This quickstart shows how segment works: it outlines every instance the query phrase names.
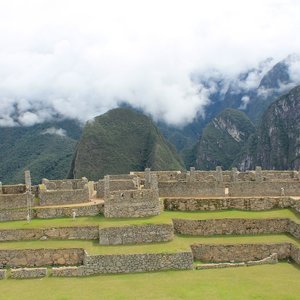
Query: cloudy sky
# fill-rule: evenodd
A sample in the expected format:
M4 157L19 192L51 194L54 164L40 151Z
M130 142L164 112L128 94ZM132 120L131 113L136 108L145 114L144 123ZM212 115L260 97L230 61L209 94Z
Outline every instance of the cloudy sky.
M103 0L49 0L0 0L0 126L29 125L49 119L58 114L66 117L77 118L84 121L102 113L124 101L142 109L157 119L162 119L173 124L182 124L192 119L197 111L203 111L204 106L209 102L209 91L196 84L192 79L195 74L206 76L217 70L229 78L271 56L278 60L282 59L291 53L300 53L300 1L296 0L208 0L163 0L157 1Z

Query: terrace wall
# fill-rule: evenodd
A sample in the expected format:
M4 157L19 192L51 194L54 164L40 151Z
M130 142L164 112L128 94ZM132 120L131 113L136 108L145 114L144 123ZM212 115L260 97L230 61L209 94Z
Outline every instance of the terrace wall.
M40 240L53 239L66 240L70 239L89 240L97 240L99 237L99 230L98 226L80 226L76 227L59 227L55 228L33 229L4 229L0 230L0 241L11 241L32 240Z
M22 279L35 278L39 278L46 277L47 275L47 268L19 268L17 269L12 269L11 272L10 277L14 279Z
M241 219L235 218L229 219L196 220L178 219L173 219L175 233L189 235L197 235L201 236L230 234L234 235L253 234L273 234L284 233L288 232L289 228L290 220L288 219L280 219L276 218L272 219Z
M174 235L174 229L172 224L148 224L144 225L131 225L129 226L117 227L99 228L99 243L102 245L108 245L131 244L147 243L158 242L169 241L173 239Z
M2 268L29 267L52 266L59 265L79 265L83 263L84 255L84 250L76 248L66 248L64 249L6 249L0 249L0 267Z
M89 204L84 206L62 207L39 207L35 208L33 216L35 218L47 219L48 218L68 217L72 217L72 214L74 210L76 214L76 217L85 216L95 216L101 214L103 214L104 210L104 203L100 203L98 204Z
M277 253L279 259L285 259L291 256L291 243L275 243L273 244L232 244L228 245L216 244L193 244L191 247L193 254L195 260L200 260L204 262L213 262L217 263L226 262L244 262L263 259L269 256L274 253ZM300 249L294 246L298 250Z
M258 211L268 210L276 208L292 208L296 205L294 200L289 197L237 197L205 198L194 198L179 197L175 198L164 198L164 207L166 210L177 211L210 211L232 209Z

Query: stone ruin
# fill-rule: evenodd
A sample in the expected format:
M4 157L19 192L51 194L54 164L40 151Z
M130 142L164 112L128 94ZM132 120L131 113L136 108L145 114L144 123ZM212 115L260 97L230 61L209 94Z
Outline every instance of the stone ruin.
M257 167L255 171L239 172L234 168L229 171L224 171L218 166L215 171L200 171L193 168L186 172L176 171L152 171L148 169L143 172L133 172L123 175L108 175L96 182L89 182L87 178L68 180L43 180L39 186L31 185L30 172L25 172L25 184L15 185L0 185L0 221L23 220L34 218L46 218L92 216L103 214L105 218L132 218L156 216L164 210L185 211L209 211L229 209L248 210L267 210L275 208L290 208L300 214L300 175L298 171L267 171ZM0 249L0 279L6 276L6 268L11 268L10 277L15 278L46 277L48 272L46 266L55 266L52 270L52 276L85 276L94 274L140 272L174 269L192 269L195 261L199 260L209 263L196 267L200 269L245 266L267 263L276 263L278 259L291 259L300 265L300 249L292 243L278 243L276 244L258 244L224 245L195 244L190 246L191 250L172 253L155 253L112 255L89 255L82 249L26 249L22 250ZM37 229L22 229L0 230L0 241L63 239L96 240L102 245L120 245L140 243L168 242L174 239L174 234L205 236L212 235L277 234L288 233L296 239L300 239L300 223L285 218L265 219L245 219L191 220L183 219L173 219L171 224L150 224L109 227L93 226L77 226Z
M133 181L135 189L112 191L110 189L110 176L104 176L104 216L108 218L117 218L144 217L159 215L162 210L162 205L159 199L158 185L157 178L156 174L150 174L150 170L146 170L145 175L145 179L143 187L140 183L139 177L136 177Z

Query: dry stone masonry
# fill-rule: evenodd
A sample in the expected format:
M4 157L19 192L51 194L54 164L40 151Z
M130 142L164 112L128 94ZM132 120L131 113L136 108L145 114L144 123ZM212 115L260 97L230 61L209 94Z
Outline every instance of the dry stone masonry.
M199 171L192 167L188 172L174 171L152 171L148 169L143 172L133 172L123 175L108 175L96 182L89 182L87 178L67 180L51 180L43 179L39 186L31 186L30 171L25 171L25 184L15 185L0 185L0 221L25 220L30 222L32 218L45 219L63 217L75 218L83 216L96 216L100 214L107 218L139 218L157 216L164 210L183 211L209 211L231 209L257 211L286 208L294 210L296 214L300 214L300 175L298 171L266 171L257 166L255 171L240 172L235 168L229 171L224 171L218 166L215 171ZM89 275L188 269L194 268L194 261L200 260L209 264L200 264L197 269L217 268L247 266L268 263L276 263L278 259L290 259L300 265L300 249L296 244L287 242L270 244L190 244L190 251L151 253L140 253L105 255L89 255L83 248L31 249L0 249L0 280L8 277L17 279L40 278L47 276L60 277L76 277ZM300 240L300 224L296 221L284 218L262 219L241 218L219 219L187 219L185 217L173 219L171 224L150 224L115 226L103 226L99 217L99 223L94 226L78 226L42 228L22 229L0 229L0 242L8 241L43 240L53 239L60 240L81 240L98 241L98 247L109 245L120 245L168 242L181 235L207 236L211 235L278 234L287 233ZM48 275L47 266L52 268Z
M149 224L145 225L134 225L118 227L99 228L99 245L109 245L132 244L150 243L157 242L164 242L172 240L174 236L174 229L172 224Z

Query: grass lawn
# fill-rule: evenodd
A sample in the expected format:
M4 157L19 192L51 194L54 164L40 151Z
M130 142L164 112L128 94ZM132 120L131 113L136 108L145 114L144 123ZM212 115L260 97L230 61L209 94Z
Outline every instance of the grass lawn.
M78 217L75 221L70 218L42 219L33 219L29 224L25 221L20 221L0 222L0 229L35 228L57 227L72 226L101 226L106 227L115 226L151 224L166 223L171 223L173 218L196 219L213 219L236 218L256 219L279 218L288 218L297 222L300 223L300 215L289 209L277 209L279 210L259 211L242 211L234 210L218 211L180 212L166 211L159 215L158 216L142 218L120 218L116 219L112 218L104 218L104 216L84 217Z
M243 299L294 300L299 299L300 291L300 273L298 268L288 263L281 263L274 265L265 265L248 267L195 271L171 271L152 273L117 275L109 275L81 278L49 278L29 280L15 280L9 279L0 281L1 299L10 300L20 299L25 300L29 299L58 300L88 300L101 299L110 300L143 299L170 300L195 299L216 300L220 299L237 300Z
M300 248L300 241L290 236L290 235L281 234L279 235L256 235L234 236L218 236L206 237L188 236L176 235L173 241L167 242L143 244L107 246L99 245L97 241L69 240L22 241L12 242L0 242L0 249L21 249L44 248L83 248L90 254L117 254L140 253L174 252L190 250L190 245L194 243L234 244L249 243L272 243L289 242L299 246Z

